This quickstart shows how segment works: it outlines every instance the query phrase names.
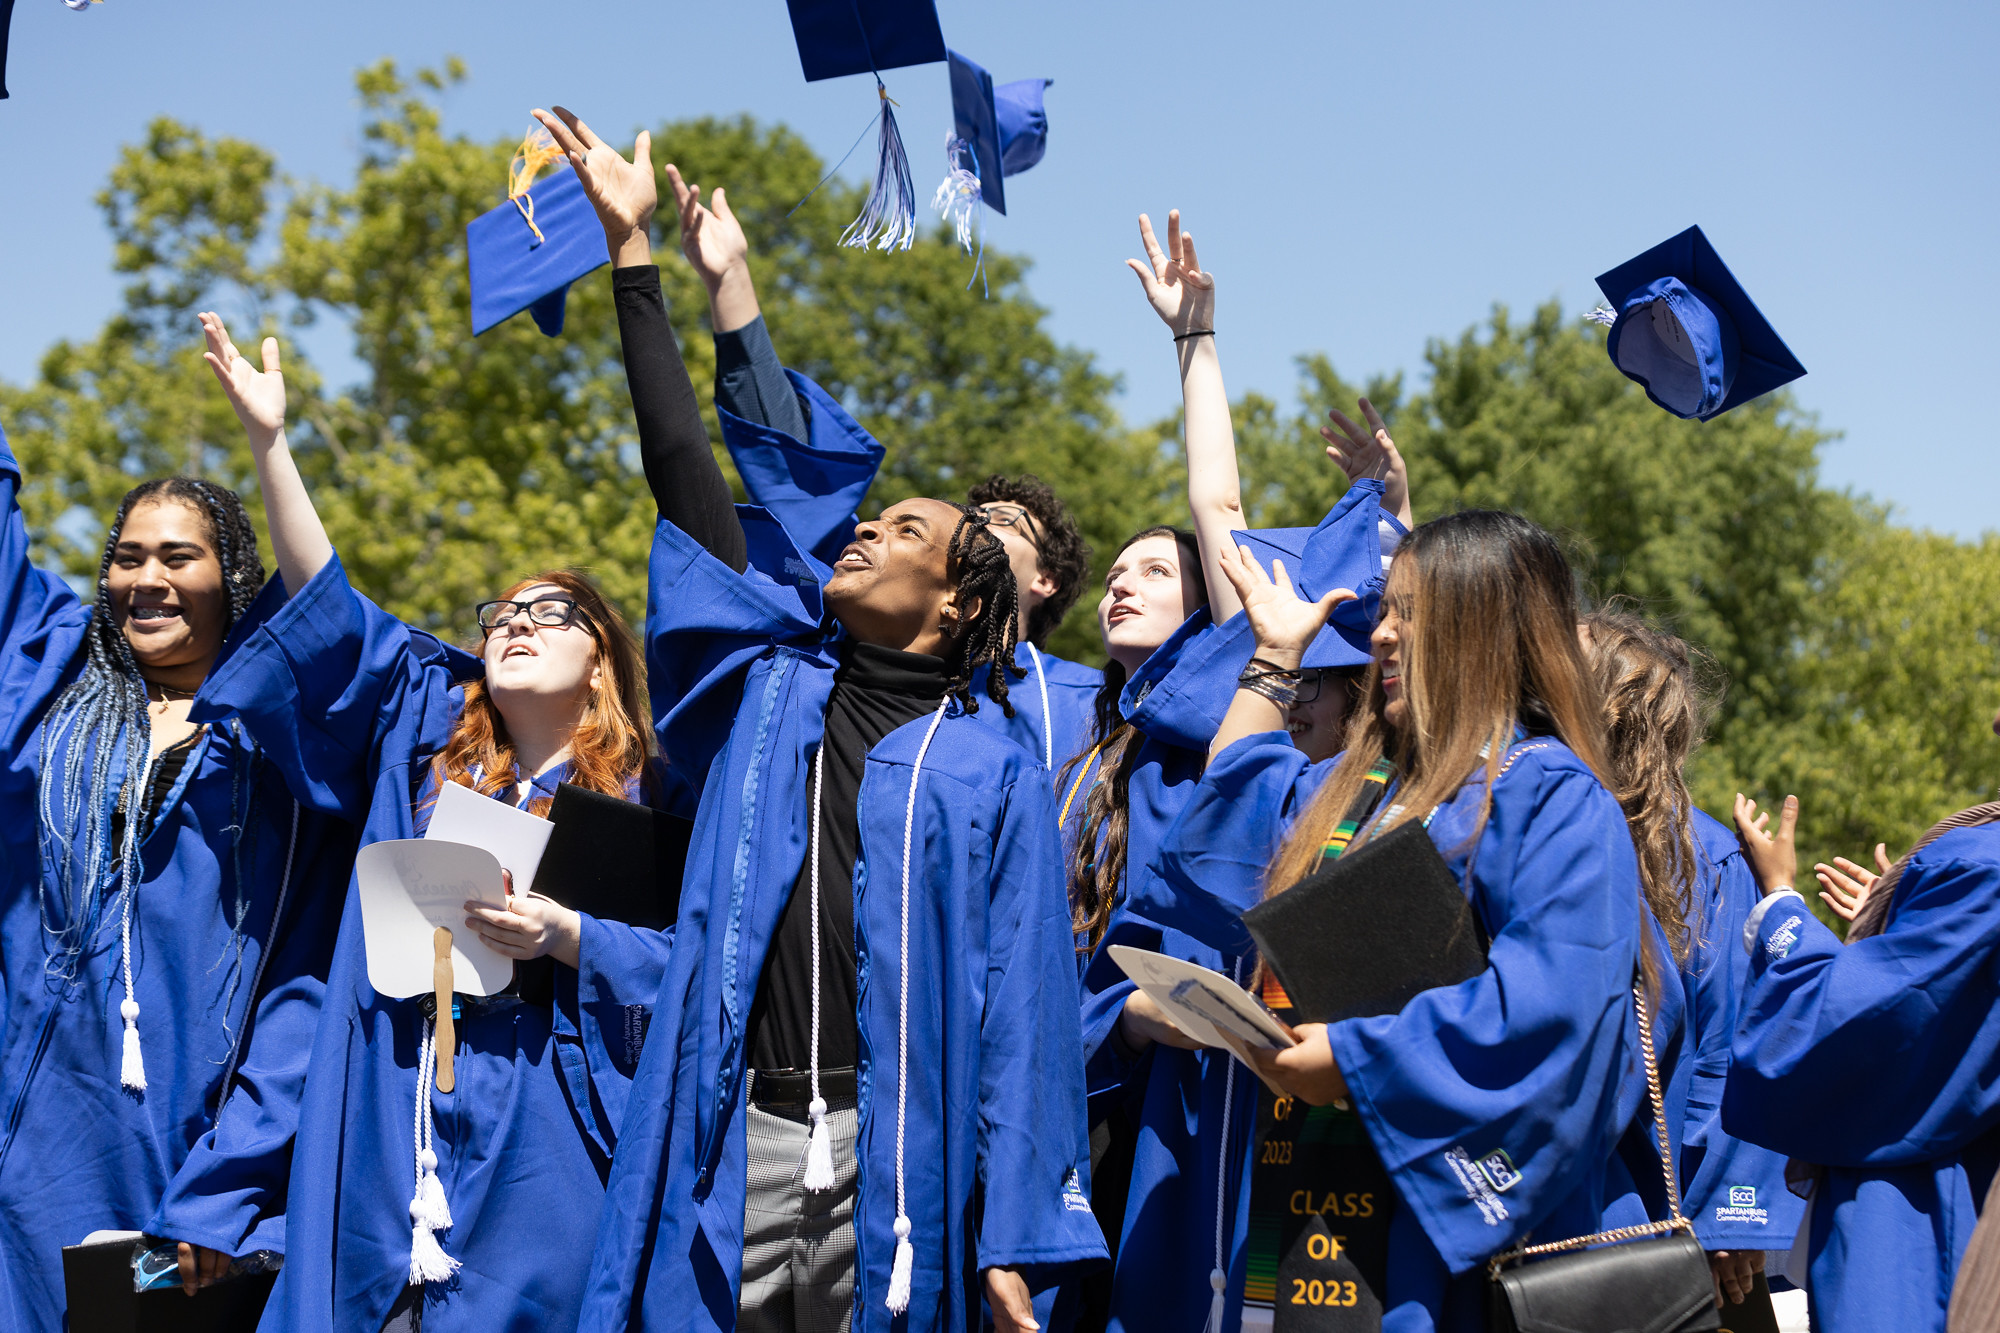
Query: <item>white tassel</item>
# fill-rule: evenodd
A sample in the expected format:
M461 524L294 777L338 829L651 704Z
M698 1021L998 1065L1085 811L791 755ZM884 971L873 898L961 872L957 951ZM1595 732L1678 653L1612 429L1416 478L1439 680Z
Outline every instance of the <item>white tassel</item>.
M120 1010L124 1023L121 1083L126 1090L143 1093L147 1088L140 1039L136 1024L141 1008L134 999L128 998L121 1002Z
M436 1170L437 1161L434 1152L425 1148L420 1158L425 1169L413 1206L421 1208L424 1222L433 1231L449 1230L453 1225L446 1196Z
M1225 1294L1227 1283L1227 1276L1219 1267L1211 1271L1209 1282L1212 1289L1212 1296L1208 1319L1205 1328L1205 1333L1222 1333L1223 1329Z
M414 1221L409 1276L409 1286L449 1280L460 1267L460 1263L444 1252L430 1228L421 1221ZM419 1208L413 1201L412 1208L413 1215Z
M1585 313L1583 317L1586 321L1609 327L1617 322L1618 312L1605 305L1600 305Z
M823 1098L815 1097L809 1106L812 1128L806 1155L803 1183L806 1190L820 1192L834 1189L836 1181L830 1145L830 1133L825 1121L827 1105Z
M904 1314L910 1303L914 1255L910 1239L911 1224L907 1216L898 1215L894 1223L894 1230L897 1240L886 1304L892 1314Z

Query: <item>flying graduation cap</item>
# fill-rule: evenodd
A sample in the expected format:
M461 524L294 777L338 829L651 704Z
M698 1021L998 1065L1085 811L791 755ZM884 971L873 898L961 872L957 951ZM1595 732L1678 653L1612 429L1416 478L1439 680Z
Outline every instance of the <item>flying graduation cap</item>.
M908 249L915 239L916 192L908 161L881 71L945 60L946 51L934 0L786 0L806 81L810 82L864 73L874 75L880 104L877 168L863 211L840 236L841 246Z
M15 0L0 0L0 101L9 97L5 80L8 41L12 12Z
M1592 315L1611 326L1606 348L1616 366L1644 388L1650 400L1677 417L1708 420L1808 373L1733 277L1699 227L1695 226L1598 277L1597 283L1612 308Z
M947 52L954 113L954 131L946 139L947 172L931 202L954 227L957 239L965 253L973 252L973 230L983 204L1005 216L1004 178L1026 170L1041 160L1046 148L1047 120L1042 98L1052 79L1019 80L996 88L988 71L956 52ZM974 277L983 276L983 232L981 228L979 262L975 266Z
M608 261L602 228L578 178L567 166L536 184L541 169L560 160L563 154L543 129L528 134L509 167L508 201L466 224L473 332L475 337L526 308L543 334L554 337L562 331L569 285Z
M1040 161L1045 152L1048 125L1043 100L1045 90L1054 80L1037 78L1013 82L996 87L988 71L956 52L947 52L954 111L954 133L946 151L954 168L968 169L976 179L977 200L1005 216L1004 178L1023 172Z

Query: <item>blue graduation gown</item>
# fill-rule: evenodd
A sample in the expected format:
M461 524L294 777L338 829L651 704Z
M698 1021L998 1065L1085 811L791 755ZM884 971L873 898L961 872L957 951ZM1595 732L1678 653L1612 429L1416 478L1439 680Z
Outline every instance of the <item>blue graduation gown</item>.
M859 1175L855 1329L961 1329L978 1326L980 1268L1024 1266L1039 1287L1105 1255L1087 1200L1088 1157L1069 921L1047 779L1030 756L951 704L924 756L915 794L908 930L909 1005L905 1174L915 1265L908 1317L894 1322L884 1303L893 1258L904 838L913 767L930 718L897 728L870 750L861 786L854 914L859 974ZM806 852L808 777L843 644L823 631L820 588L789 581L777 522L743 507L753 565L737 575L664 520L656 528L647 629L650 684L668 758L700 791L676 941L613 1173L582 1326L589 1329L732 1329L740 1284L746 1153L742 1109L746 1022L764 961Z
M1732 1135L1827 1167L1810 1208L1810 1285L1817 1328L1832 1333L1886 1329L1943 1330L1953 1280L2000 1155L2000 994L1993 979L2000 954L2000 825L1950 831L1911 857L1899 880L1883 934L1844 946L1798 898L1772 901L1757 924L1723 1100L1722 1125Z
M1722 1128L1721 1105L1740 997L1749 977L1749 958L1740 945L1743 923L1759 897L1756 882L1733 831L1698 809L1692 818L1700 868L1689 960L1682 971L1692 1033L1693 1069L1686 1109L1684 1145L1680 1167L1685 1209L1705 1249L1787 1250L1793 1242L1805 1206L1784 1184L1785 1155L1732 1137Z
M1484 1327L1484 1259L1533 1233L1537 1241L1590 1233L1604 1221L1607 1199L1632 1185L1618 1163L1617 1144L1638 1111L1639 1064L1630 990L1642 918L1635 858L1622 811L1588 769L1558 740L1539 738L1512 749L1512 766L1495 786L1488 823L1468 847L1483 776L1436 810L1429 833L1467 890L1492 940L1488 969L1462 985L1424 992L1396 1015L1341 1021L1326 1030L1356 1109L1400 1199L1390 1226L1384 1329L1391 1333ZM1237 914L1262 896L1266 872L1287 828L1332 767L1310 764L1279 732L1239 740L1212 762L1155 861L1161 885L1141 906L1160 921L1231 951L1252 947ZM1516 1175L1504 1191L1493 1188L1477 1163L1504 1151Z
M7 1008L0 1049L0 1326L16 1329L60 1328L65 1304L60 1249L97 1229L147 1230L232 1253L285 1249L285 1181L305 1058L341 895L326 865L351 856L353 833L337 821L296 809L283 781L236 722L218 715L162 802L141 848L144 866L132 911L131 940L147 1090L135 1095L121 1088L123 971L119 878L108 870L100 887L103 912L66 988L46 976L51 944L40 911L59 927L65 918L54 867L42 859L38 798L44 721L53 701L80 673L85 630L92 614L61 580L31 567L27 533L17 502L20 472L0 433L0 811L0 859L0 984ZM247 613L239 634L284 596L275 580ZM216 1109L233 1051L238 1064L220 1117ZM246 818L239 874L233 825ZM91 745L89 736L70 736L70 751Z
M555 1005L470 1003L457 1021L456 1088L450 1095L431 1091L439 1172L455 1226L438 1236L446 1253L463 1264L454 1281L426 1288L426 1330L572 1329L643 1020L671 953L668 935L585 917L579 970L555 964ZM413 793L428 785L428 762L445 744L479 661L399 622L353 591L337 558L221 663L211 678L215 705L235 709L310 806L360 824L362 843L417 836L428 821L413 810ZM361 916L347 858L348 895L312 1056L290 1185L291 1247L263 1323L272 1330L374 1330L409 1281L420 1014L417 1001L382 998L368 985Z
M822 565L830 565L849 542L859 521L857 512L885 457L884 447L808 376L786 369L794 389L811 405L809 439L803 442L767 423L748 420L718 405L723 438L752 503L770 511L801 549ZM1102 672L1022 644L1016 650L1016 664L1024 674L1008 678L1014 717L988 703L975 716L1011 737L1052 773L1070 757L1088 749L1094 728L1094 698L1102 683ZM986 699L988 666L974 680L975 697Z
M1224 952L1160 923L1134 895L1163 839L1199 781L1207 750L1255 645L1246 618L1240 614L1218 628L1202 608L1153 653L1129 681L1120 706L1141 737L1130 770L1125 887L1085 971L1082 1007L1086 1075L1094 1124L1119 1109L1138 1130L1118 1244L1111 1299L1111 1329L1198 1329L1208 1311L1220 1169L1226 1270L1230 1273L1228 1319L1240 1308L1247 1193L1240 1187L1260 1085L1226 1053L1153 1047L1131 1063L1123 1059L1110 1037L1134 986L1108 954L1111 945L1151 949L1229 973L1246 950ZM1066 818L1068 843L1074 844L1086 791L1078 789ZM1222 1147L1222 1116L1225 1094L1231 1103L1230 1145ZM1093 778L1072 774L1063 791Z
M1246 615L1214 627L1206 610L1199 610L1139 668L1121 697L1122 712L1143 737L1130 774L1125 884L1104 937L1085 972L1083 1010L1088 1081L1094 1122L1120 1104L1138 1128L1111 1296L1111 1329L1199 1329L1209 1307L1218 1210L1222 1213L1222 1266L1226 1274L1225 1328L1239 1320L1246 1273L1249 1191L1243 1187L1262 1085L1226 1053L1155 1047L1128 1063L1109 1039L1133 986L1107 952L1116 943L1153 950L1224 972L1251 972L1247 945L1232 939L1225 948L1174 927L1173 892L1153 870L1157 852L1199 783L1212 741L1256 645ZM1351 587L1362 595L1350 613L1372 618L1383 585L1376 526L1382 485L1368 480L1351 487L1306 541L1304 561L1292 574L1314 588ZM1083 791L1077 790L1067 820L1079 820ZM1067 799L1077 780L1073 773L1062 794Z

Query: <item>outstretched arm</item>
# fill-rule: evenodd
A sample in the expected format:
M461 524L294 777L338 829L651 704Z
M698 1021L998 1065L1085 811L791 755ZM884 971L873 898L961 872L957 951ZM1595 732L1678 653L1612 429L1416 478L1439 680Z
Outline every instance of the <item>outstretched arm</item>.
M658 199L650 157L650 136L641 130L630 161L599 139L576 115L559 106L553 114L538 109L533 113L562 147L600 219L615 267L613 281L630 393L638 427L642 464L660 515L738 572L747 567L746 545L728 485L712 453L692 385L667 318L657 270L651 259L650 224Z
M203 358L210 365L247 432L266 509L266 521L276 561L288 596L300 592L333 556L333 549L290 452L284 432L286 397L277 339L264 338L261 349L261 373L235 348L220 317L209 311L199 316L208 346Z
M709 205L702 205L699 185L686 183L675 165L665 167L679 210L681 249L709 293L716 356L715 400L718 407L744 420L780 431L801 442L809 435L808 411L785 373L764 323L749 269L747 236L729 206L724 188L713 189Z
M1139 277L1148 300L1174 336L1183 387L1189 506L1200 551L1212 618L1220 624L1241 609L1241 600L1222 570L1222 553L1233 548L1232 530L1244 525L1233 427L1214 337L1214 278L1199 267L1192 236L1181 231L1178 209L1170 212L1167 245L1163 252L1147 215L1140 215L1141 238L1147 254L1146 262L1128 259L1127 263Z

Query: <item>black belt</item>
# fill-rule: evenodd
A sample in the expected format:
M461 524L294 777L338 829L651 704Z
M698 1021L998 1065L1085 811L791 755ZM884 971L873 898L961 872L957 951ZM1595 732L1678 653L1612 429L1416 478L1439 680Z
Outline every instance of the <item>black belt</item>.
M750 1070L748 1100L767 1113L802 1123L809 1119L809 1108L812 1097L810 1072L806 1070ZM857 1104L857 1070L851 1066L819 1070L820 1090L830 1109L849 1109Z

